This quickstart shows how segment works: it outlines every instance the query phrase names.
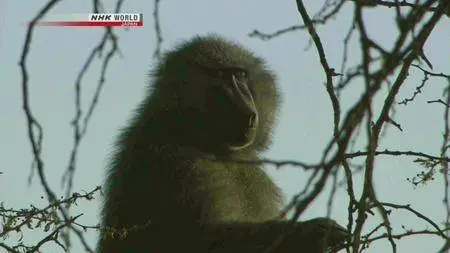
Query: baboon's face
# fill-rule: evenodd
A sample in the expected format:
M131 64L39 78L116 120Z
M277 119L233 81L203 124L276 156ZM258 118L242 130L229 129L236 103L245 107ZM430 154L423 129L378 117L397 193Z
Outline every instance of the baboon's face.
M214 133L211 141L220 142L218 144L232 151L242 149L250 145L254 141L258 127L259 120L257 108L249 84L249 72L243 68L237 67L214 67L200 66L200 69L206 77L204 99L205 113L206 119L205 123L209 133Z
M211 36L207 37L198 37L182 44L174 50L166 54L161 65L154 72L157 81L153 85L152 101L157 105L156 109L161 116L161 125L172 141L184 146L194 147L201 150L218 155L227 155L234 151L261 151L267 149L270 143L272 129L278 107L279 97L274 73L265 66L265 61L240 46L220 37Z

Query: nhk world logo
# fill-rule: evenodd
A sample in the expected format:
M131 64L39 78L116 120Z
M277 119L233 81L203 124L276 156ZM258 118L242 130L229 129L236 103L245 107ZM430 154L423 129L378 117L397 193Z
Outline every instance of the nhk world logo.
M88 14L66 14L50 15L46 17L41 21L36 23L37 26L64 26L87 27L143 27L143 14L139 13L90 13Z

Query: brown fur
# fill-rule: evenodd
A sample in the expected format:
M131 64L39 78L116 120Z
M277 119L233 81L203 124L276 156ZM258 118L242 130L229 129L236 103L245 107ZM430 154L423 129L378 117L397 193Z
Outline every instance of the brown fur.
M116 149L112 155L105 186L106 196L102 211L103 225L117 231L124 229L129 232L121 239L103 231L99 246L99 253L119 253L232 252L261 252L282 232L289 228L293 228L297 237L285 243L278 252L323 252L316 242L321 238L307 237L318 233L322 238L328 225L327 220L298 223L293 227L285 221L274 222L282 205L282 197L279 189L262 169L260 165L222 162L231 159L258 160L260 152L270 147L271 133L280 101L274 73L267 68L264 61L240 46L215 35L192 38L168 52L152 73L152 82L148 93L126 128L122 130L115 145ZM255 136L245 148L234 150L228 149L218 136L229 131L236 131L236 114L208 114L211 109L205 105L211 101L208 90L213 85L227 86L227 80L205 74L205 68L212 71L230 67L238 67L247 71L248 77L247 83L259 118ZM213 127L204 122L224 122ZM210 115L211 121L204 121L204 115ZM339 236L343 232L334 232Z

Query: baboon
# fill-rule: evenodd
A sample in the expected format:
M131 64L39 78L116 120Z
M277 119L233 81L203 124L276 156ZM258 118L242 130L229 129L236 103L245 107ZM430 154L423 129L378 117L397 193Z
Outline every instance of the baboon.
M182 43L164 56L151 75L152 81L148 92L129 123L120 133L108 169L108 174L105 186L105 199L102 212L102 231L98 247L99 253L169 253L182 252L247 253L271 251L280 253L297 252L322 253L330 248L334 251L340 248L347 237L346 230L332 220L324 218L295 223L278 219L282 205L282 196L279 189L257 163L242 163L235 160L258 161L261 152L266 150L271 142L271 133L280 101L280 96L275 76L263 60L241 46L216 35L197 36Z

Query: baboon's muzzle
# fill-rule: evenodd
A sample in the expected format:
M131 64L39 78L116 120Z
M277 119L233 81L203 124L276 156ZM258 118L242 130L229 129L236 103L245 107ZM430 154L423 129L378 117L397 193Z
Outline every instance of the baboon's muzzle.
M231 119L229 127L229 144L238 148L242 148L251 144L255 136L258 125L258 113L251 93L246 83L238 80L232 75L230 86L226 93L230 102L230 112L229 119Z

